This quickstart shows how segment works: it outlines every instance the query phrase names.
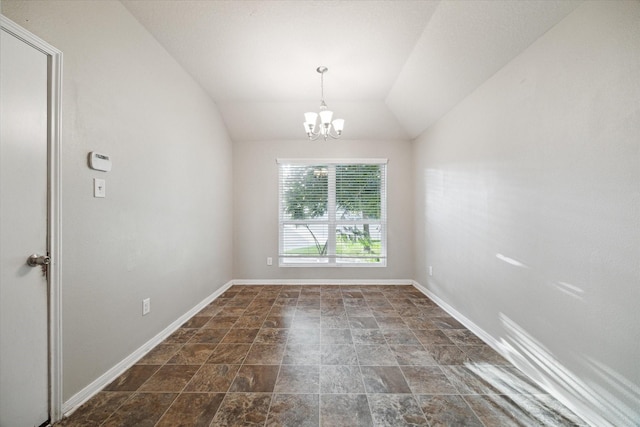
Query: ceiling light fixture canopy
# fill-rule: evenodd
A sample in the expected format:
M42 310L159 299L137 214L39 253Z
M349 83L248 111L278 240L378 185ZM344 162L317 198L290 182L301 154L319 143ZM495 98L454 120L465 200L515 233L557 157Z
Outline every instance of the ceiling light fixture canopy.
M328 68L324 66L319 66L316 70L321 76L321 97L320 110L319 114L314 112L308 112L304 114L305 118L304 127L308 137L311 140L317 140L321 135L325 141L330 137L337 140L342 134L344 123L344 119L336 119L332 121L333 112L327 109L327 106L324 100L324 92L323 81L324 73L328 71Z

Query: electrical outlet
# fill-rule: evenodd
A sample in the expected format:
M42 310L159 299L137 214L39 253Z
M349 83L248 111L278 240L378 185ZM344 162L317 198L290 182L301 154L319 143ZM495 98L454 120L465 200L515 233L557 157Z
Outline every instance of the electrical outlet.
M433 267L431 266L428 267L429 276L433 276Z
M266 262L268 266L272 266L273 262L273 261L272 257L267 257L267 258Z
M150 298L147 298L142 301L142 314L143 316L148 314L150 311Z

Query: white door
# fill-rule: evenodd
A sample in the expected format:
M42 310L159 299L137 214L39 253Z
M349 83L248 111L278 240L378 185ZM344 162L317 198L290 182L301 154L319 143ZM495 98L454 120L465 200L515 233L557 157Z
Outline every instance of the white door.
M0 109L0 427L39 426L49 420L48 341L48 282L40 266L30 267L26 259L32 254L47 255L48 159L48 56L2 29L1 33L0 66L1 93Z

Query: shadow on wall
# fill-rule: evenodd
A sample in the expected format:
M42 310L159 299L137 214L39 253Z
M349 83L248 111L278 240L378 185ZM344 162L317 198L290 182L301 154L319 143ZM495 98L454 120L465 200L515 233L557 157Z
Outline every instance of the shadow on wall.
M577 286L561 281L553 283L553 286L560 291L570 296L579 300L582 300L584 295L584 290Z
M564 395L570 394L576 399L592 414L607 414L607 419L598 420L598 425L627 426L636 426L640 420L640 391L638 387L610 368L597 361L583 355L577 354L578 361L597 376L601 378L600 384L607 384L607 388L626 398L628 402L622 402L609 391L603 387L593 383L587 383L561 365L552 353L515 322L501 312L499 317L507 335L499 343L503 354L507 354L520 367L527 366L526 372L530 375L539 383L545 385L547 389L560 391Z
M513 266L527 269L531 268L527 265L513 258L506 256L502 254L498 253L497 255L496 253L496 258Z
M549 195L544 190L544 178L529 178L515 170L510 179L502 183L497 165L484 165L483 173L479 173L478 166L446 163L445 168L427 168L422 171L422 240L425 244L422 263L417 266L417 275L428 283L428 289L440 297L468 310L478 324L499 326L505 333L490 339L515 363L541 384L580 407L580 412L592 417L595 425L640 426L640 387L635 382L637 377L625 378L619 365L611 364L623 360L629 365L629 354L614 355L618 360L606 363L592 353L568 348L570 361L563 354L562 361L541 343L554 342L573 332L578 343L593 349L591 340L600 338L593 328L603 322L613 331L625 326L624 317L593 320L596 314L617 312L613 304L626 301L616 295L604 300L595 294L589 301L588 289L581 286L580 280L592 280L600 274L607 279L617 278L623 281L634 276L628 265L618 265L620 271L589 270L593 254L616 253L616 239L607 237L620 235L623 221L611 214L605 215L593 210L593 197L560 197L572 193L566 188L557 188ZM504 314L506 308L521 310L536 302L546 304L547 316L539 319L552 329L537 339L530 333L529 324L519 324ZM576 317L567 309L568 300L582 303ZM573 331L553 329L553 325L566 321L573 322ZM476 308L478 300L491 305L492 314ZM436 275L428 274L427 265L435 266ZM477 376L487 377L490 373L478 371ZM536 317L536 312L529 312L529 318ZM598 234L589 234L592 229L598 230ZM551 278L558 273L564 277Z
M551 283L551 285L558 290L570 296L579 300L583 299L584 290L579 287L566 282L559 281ZM516 259L506 256L501 253L496 254L496 258L510 265L521 268L528 269L532 268L526 264Z

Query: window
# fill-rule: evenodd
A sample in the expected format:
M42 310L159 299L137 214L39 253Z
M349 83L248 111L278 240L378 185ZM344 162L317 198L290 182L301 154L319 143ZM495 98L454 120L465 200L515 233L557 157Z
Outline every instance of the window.
M386 160L308 161L279 159L279 258L281 266L386 266Z

